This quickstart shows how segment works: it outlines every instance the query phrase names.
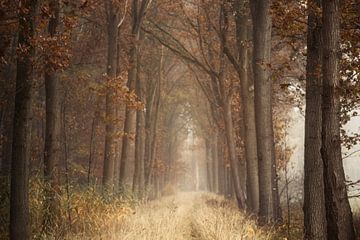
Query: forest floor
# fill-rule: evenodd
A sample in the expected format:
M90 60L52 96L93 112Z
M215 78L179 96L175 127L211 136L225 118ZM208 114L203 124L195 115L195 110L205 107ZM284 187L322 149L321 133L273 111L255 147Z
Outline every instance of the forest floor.
M272 231L268 229L265 232L257 228L255 222L247 218L230 202L214 195L206 193L179 193L173 196L165 197L161 199L136 208L134 214L125 217L123 223L111 233L107 233L92 239L151 240L225 240L255 239L259 240L266 239L272 239Z

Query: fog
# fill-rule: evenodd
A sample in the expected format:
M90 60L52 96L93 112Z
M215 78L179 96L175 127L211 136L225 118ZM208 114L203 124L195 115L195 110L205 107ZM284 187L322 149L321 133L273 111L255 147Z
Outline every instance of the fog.
M296 109L295 108L291 114L292 118L291 122L289 129L288 143L294 150L293 154L291 157L289 166L289 170L293 176L294 175L303 176L304 158L304 147L305 119L303 115ZM349 150L343 147L342 152L344 160L344 169L347 180L353 182L360 180L360 161L359 163L360 153L360 146L356 144L356 146ZM360 117L353 117L343 128L349 133L355 133L360 131ZM350 189L350 196L359 191L354 189Z

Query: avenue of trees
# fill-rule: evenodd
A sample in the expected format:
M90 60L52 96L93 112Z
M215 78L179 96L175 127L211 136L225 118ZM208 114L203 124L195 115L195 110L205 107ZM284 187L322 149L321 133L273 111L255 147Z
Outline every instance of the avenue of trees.
M282 225L285 219L281 181L285 181L282 174L290 159L291 150L286 144L286 127L294 110L305 117L305 144L302 200L303 206L304 239L356 239L353 215L348 198L348 184L344 171L342 149L354 147L360 139L358 134L351 135L342 128L352 117L356 117L360 98L360 2L356 0L212 0L186 0L176 1L154 0L0 0L0 199L3 203L0 208L1 235L14 240L25 240L34 237L31 198L34 182L40 182L41 204L41 234L55 237L64 215L73 223L71 205L64 206L63 196L69 201L73 192L91 188L109 202L129 197L141 201L149 201L160 197L181 184L187 173L196 170L180 161L184 143L191 135L199 140L205 154L202 170L205 177L204 183L192 189L209 191L235 200L240 211L255 217L260 226Z

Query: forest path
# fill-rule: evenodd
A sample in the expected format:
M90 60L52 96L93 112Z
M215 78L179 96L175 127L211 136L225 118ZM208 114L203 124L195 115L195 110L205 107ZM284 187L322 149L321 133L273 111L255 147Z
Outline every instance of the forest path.
M143 206L137 207L135 214L126 218L124 224L119 232L115 234L114 239L128 239L134 240L138 239L157 240L168 240L172 239L177 240L190 240L194 239L198 240L202 240L195 227L194 222L194 215L197 209L201 204L205 204L201 193L180 193L169 197L165 197L160 200L151 202Z
M175 195L163 198L138 207L134 214L125 218L124 223L119 230L114 233L111 237L105 239L138 240L224 240L222 239L230 240L271 239L271 233L267 232L263 232L257 228L254 222L249 220L230 203L222 198L212 194L207 193L183 192Z

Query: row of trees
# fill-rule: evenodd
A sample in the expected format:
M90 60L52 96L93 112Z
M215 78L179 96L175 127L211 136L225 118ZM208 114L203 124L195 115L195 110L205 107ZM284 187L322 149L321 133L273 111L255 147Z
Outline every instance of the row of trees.
M308 47L307 60L306 112L305 141L305 166L304 189L304 211L305 239L355 239L355 235L351 210L348 198L341 151L340 126L340 74L339 61L340 41L340 1L309 1L309 7L307 49Z
M239 208L248 209L250 213L259 214L262 223L281 220L280 200L278 192L275 156L275 145L273 129L272 109L273 95L272 80L270 76L271 27L270 10L270 3L258 2L236 1L232 2L212 1L193 4L179 3L175 4L180 13L174 15L169 24L150 19L146 26L145 31L183 60L196 75L195 79L206 97L208 109L203 110L208 119L205 124L199 119L198 123L206 143L209 160L209 168L208 172L210 189L219 193L226 193L226 176L231 175L233 187ZM224 164L223 158L219 156L219 147L224 139L229 162ZM232 115L241 102L241 108L239 132L233 122L238 116ZM239 148L242 144L236 140L241 139L244 143L244 156L239 159ZM240 96L239 103L235 102L236 96ZM226 169L230 169L230 173L226 173ZM249 11L252 5L253 12ZM252 25L252 19L256 19Z
M302 47L307 49L307 57L299 60L306 64L306 117L304 210L305 214L305 239L324 239L328 237L336 239L355 239L351 210L347 195L346 180L342 165L341 144L347 142L347 136L340 136L341 124L347 121L340 113L351 114L357 105L357 100L346 89L357 89L357 57L356 43L354 39L360 37L354 32L356 28L357 2L350 1L341 6L338 1L331 1L300 3L287 3L290 10L284 10L287 6L283 2L257 1L213 1L194 4L179 3L178 7L182 12L169 24L150 20L148 32L185 62L201 71L203 75L196 79L208 101L211 130L203 135L210 149L216 148L218 144L216 140L212 143L214 136L225 136L233 187L239 207L259 215L260 224L282 219L277 182L278 178L273 125L273 102L278 103L280 98L273 84L277 71L282 70L272 52L285 51L292 61L286 68L294 68L298 62L296 54ZM209 169L210 189L220 193L219 188L223 183L221 168L222 161L218 162L217 154L211 153L210 167L220 171ZM235 130L233 118L235 95L235 83L240 90L241 121L239 134ZM244 157L240 159L237 151L236 134L244 141ZM307 17L307 44L304 39L296 40L298 34L305 33L305 21ZM298 75L297 79L279 85L295 85L302 78ZM273 46L274 39L278 45L289 44L291 48ZM292 15L293 25L286 26L289 15ZM340 63L339 52L348 57ZM296 76L298 69L288 71ZM272 23L272 16L281 18ZM226 63L231 63L233 70L229 69ZM234 80L233 69L239 81ZM357 142L356 137L349 137L354 140L353 144ZM348 103L341 106L340 101Z
M30 234L29 229L29 179L35 177L42 177L44 184L44 201L43 232L49 235L56 228L60 214L60 198L64 176L66 185L71 184L72 170L79 164L81 169L74 173L86 171L88 185L93 187L94 179L101 177L104 195L109 196L116 190L124 193L128 182L126 178L129 171L126 165L134 162L133 192L140 197L145 193L145 187L153 183L156 175L153 171L157 148L156 135L159 116L160 92L160 84L163 73L169 66L164 63L164 52L158 44L147 43L155 48L156 56L143 54L141 48L145 41L144 36L140 31L145 12L149 10L149 1L114 2L78 1L72 2L55 0L39 2L25 0L14 3L10 1L0 2L7 9L3 13L4 37L8 44L3 45L2 66L9 77L16 76L16 83L2 77L2 85L6 91L2 97L2 141L1 176L11 176L10 223L10 239L28 239ZM134 131L136 134L134 155L131 141ZM145 57L154 64L142 66ZM19 29L16 35L10 34L13 27ZM135 129L133 125L135 110L137 117ZM76 180L80 183L86 179L84 175ZM86 147L86 158L81 152ZM99 6L102 10L99 14L96 10ZM81 131L85 129L90 129L85 134ZM107 72L103 76L104 65ZM144 111L144 103L149 111ZM5 129L11 126L12 132Z
M279 162L289 160L283 152L277 152L274 125L280 119L289 119L287 112L298 106L302 107L304 81L306 77L306 120L304 210L305 216L305 239L355 239L341 156L341 139L352 145L358 141L353 137L340 136L340 125L357 106L357 90L352 90L348 98L349 89L358 89L356 57L358 53L355 46L359 36L355 33L358 9L355 0L348 0L341 9L337 0L325 1L241 0L181 1L173 2L157 0L102 1L28 0L8 1L2 0L1 29L4 33L1 48L1 87L5 90L1 95L1 176L11 177L10 239L27 239L29 235L29 178L35 177L43 179L45 200L43 221L44 231L50 234L57 224L63 183L68 186L73 181L79 185L100 186L105 199L117 194L125 195L129 188L138 199L160 197L163 190L170 185L176 185L186 168L179 160L180 148L190 131L203 139L206 155L207 189L219 194L235 196L239 208L259 217L259 224L277 223L282 220L278 182ZM339 63L340 41L342 53L350 56ZM344 23L340 25L340 12Z

